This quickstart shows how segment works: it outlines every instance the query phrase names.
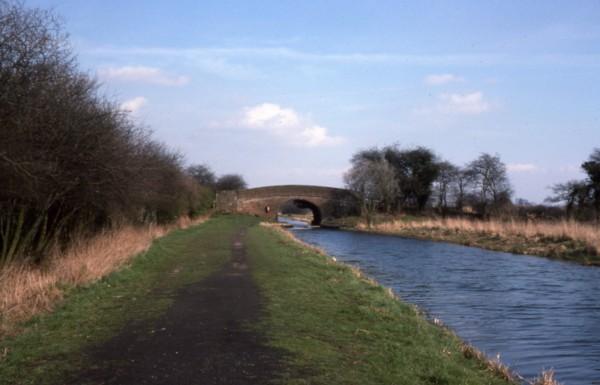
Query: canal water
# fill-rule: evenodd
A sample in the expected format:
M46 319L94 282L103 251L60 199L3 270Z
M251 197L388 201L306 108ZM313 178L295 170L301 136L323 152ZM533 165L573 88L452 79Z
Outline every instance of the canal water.
M557 379L565 385L600 384L600 268L588 267L543 258L490 251L445 243L408 239L400 237L345 231L310 228L300 222L295 222L292 230L298 238L322 248L339 260L356 266L382 284L393 289L403 300L417 305L430 316L441 320L463 338L491 356L499 353L502 360L526 378L536 377L543 369L554 369Z

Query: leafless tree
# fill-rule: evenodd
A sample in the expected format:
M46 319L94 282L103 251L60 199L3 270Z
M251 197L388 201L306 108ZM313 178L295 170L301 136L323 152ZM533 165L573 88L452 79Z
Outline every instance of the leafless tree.
M347 188L355 192L359 197L363 204L363 210L369 225L372 223L372 217L377 209L382 208L388 213L391 209L391 205L398 193L398 184L395 171L391 164L382 156L378 157L365 157L358 154L352 159L352 168L345 174L344 178Z
M206 198L195 182L189 179L183 171L181 156L151 139L148 131L133 123L129 116L116 105L99 94L97 82L78 69L61 24L56 16L45 10L26 8L21 2L0 0L0 185L0 264L19 256L31 255L40 258L51 242L68 242L75 230L90 232L125 221L169 221L181 214L194 212L198 205L196 200Z
M589 157L587 161L582 164L581 166L588 176L588 181L587 183L589 188L590 194L592 198L594 210L594 217L597 224L600 223L600 149L596 148Z
M512 192L506 172L506 168L504 164L500 159L498 155L493 156L484 152L467 166L467 172L471 179L479 197L479 203L481 207L481 213L484 217L488 217L490 213L490 209L498 210L504 204L510 202L510 196Z
M436 179L434 182L434 191L437 199L437 206L443 216L446 214L449 206L449 196L458 188L458 180L460 172L459 168L447 161L438 162L438 174Z
M565 183L555 184L552 188L553 196L546 198L546 202L553 203L558 203L565 202L566 218L572 218L581 215L590 202L590 193L588 184L583 181L572 180Z
M216 179L217 179L215 174L208 165L204 164L196 164L188 167L186 170L189 175L201 185L207 187L214 188L216 184Z
M458 211L462 211L468 197L469 197L470 189L473 183L473 178L469 171L462 168L458 168L456 175L456 183L454 187L455 207Z

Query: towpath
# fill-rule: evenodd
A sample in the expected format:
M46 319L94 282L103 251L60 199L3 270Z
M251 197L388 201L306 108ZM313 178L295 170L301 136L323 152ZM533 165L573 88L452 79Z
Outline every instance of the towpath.
M148 324L131 324L110 340L92 351L91 355L96 365L78 374L71 384L176 384L180 385L189 384L265 384L275 379L283 354L266 345L266 338L253 328L261 316L261 297L250 273L248 256L244 244L245 229L240 229L234 236L232 242L232 259L226 266L206 279L183 288L176 292L173 304L164 315ZM167 295L155 291L154 296Z

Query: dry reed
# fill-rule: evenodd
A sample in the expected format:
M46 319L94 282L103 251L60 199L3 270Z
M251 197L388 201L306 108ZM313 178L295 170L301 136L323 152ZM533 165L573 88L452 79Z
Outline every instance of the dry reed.
M94 282L124 266L136 255L148 249L155 239L163 236L176 229L183 229L205 221L206 217L192 219L184 217L172 224L159 226L155 225L144 227L125 226L117 230L103 232L90 239L82 239L74 243L64 252L51 255L46 263L41 266L14 263L5 267L0 270L0 338L16 331L16 325L39 313L52 310L53 305L63 297L63 286L80 286Z
M553 370L549 370L547 371L543 371L540 376L533 380L533 382L528 382L532 385L561 385L554 377L554 372Z
M461 350L463 355L468 359L474 359L482 363L486 368L489 371L497 377L501 378L509 382L516 382L519 376L515 373L506 365L501 362L500 356L498 353L495 358L491 358L470 344L462 343Z
M552 241L571 240L583 242L592 254L600 254L600 230L595 226L574 221L539 222L535 221L487 221L451 218L453 219L432 219L405 221L400 219L373 225L372 230L388 233L396 233L413 229L444 229L457 232L483 234L507 237L521 236L534 241L542 241L547 240ZM357 228L366 230L367 226L361 222Z

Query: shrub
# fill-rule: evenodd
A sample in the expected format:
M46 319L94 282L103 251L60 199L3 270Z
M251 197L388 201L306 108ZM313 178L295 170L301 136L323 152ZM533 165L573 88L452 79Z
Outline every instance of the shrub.
M116 104L99 95L97 82L79 70L61 25L50 11L26 8L19 2L0 0L0 181L0 264L28 256L40 260L52 246L67 244L74 234L90 233L124 223L169 222L185 214L197 214L209 207L210 194L201 189L183 170L182 157L151 138L148 131L138 126Z

